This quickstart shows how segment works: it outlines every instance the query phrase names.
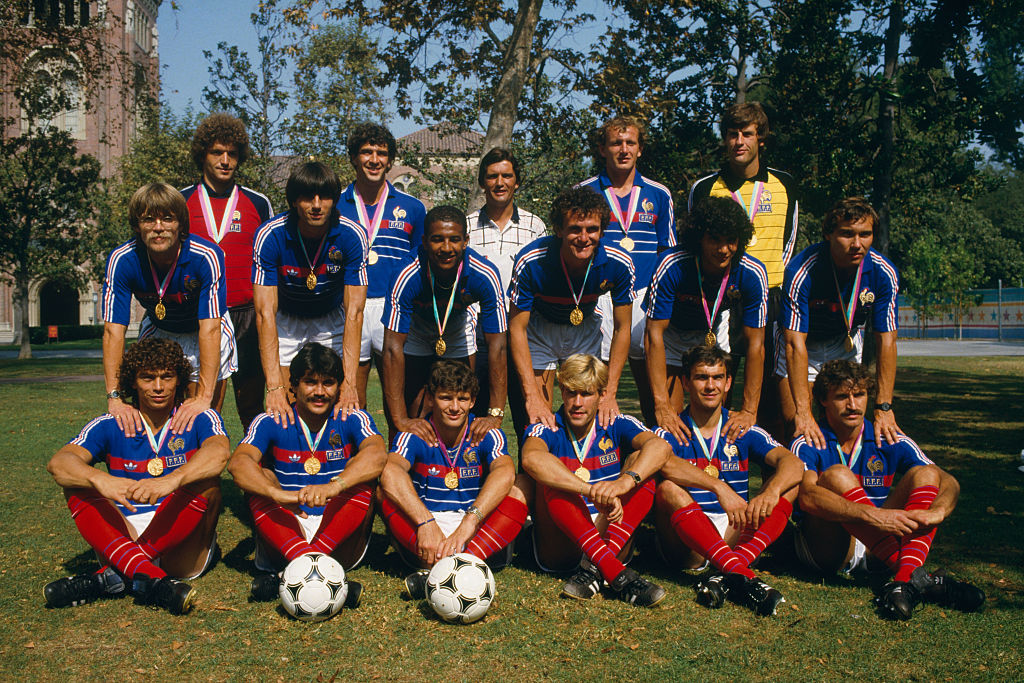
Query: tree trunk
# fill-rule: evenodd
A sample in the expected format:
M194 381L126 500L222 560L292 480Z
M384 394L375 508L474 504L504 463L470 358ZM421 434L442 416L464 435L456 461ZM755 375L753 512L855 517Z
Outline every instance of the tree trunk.
M31 343L29 325L29 283L27 278L20 276L17 279L14 294L16 305L20 312L20 326L21 343L19 353L19 360L32 358Z
M489 115L488 126L482 145L482 155L494 147L508 146L517 118L517 110L530 62L535 31L539 20L543 0L520 0L512 34L509 39L509 45L503 59L502 74L497 86ZM484 204L483 190L477 186L471 193L467 209L472 212Z
M890 218L890 200L892 192L894 145L894 120L896 107L895 78L899 56L899 45L904 26L904 7L903 0L894 0L890 7L889 22L885 36L884 61L884 89L879 98L879 111L877 124L880 144L873 189L873 198L875 207L879 215L879 224L875 226L874 247L882 253L888 253Z
M738 47L739 56L736 64L737 68L736 85L736 93L735 104L745 104L747 92L749 86L746 74L746 69L747 63L746 55L742 53L742 48Z

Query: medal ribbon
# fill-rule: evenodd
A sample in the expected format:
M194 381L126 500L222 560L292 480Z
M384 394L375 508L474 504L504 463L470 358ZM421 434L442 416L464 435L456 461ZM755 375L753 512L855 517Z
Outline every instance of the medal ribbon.
M226 207L221 219L219 227L215 219L212 205L204 183L199 183L199 198L202 211L209 235L219 244L225 235L237 205L239 196L238 185L235 184L228 199Z
M435 290L434 286L435 282L433 273L428 264L428 272L430 276L431 288L431 299L435 320L438 326L439 333L439 337L443 337L444 331L447 325L448 320L453 307L455 295L465 260L461 260L452 287L443 322L441 321L437 306Z
M579 303L585 290L585 286L593 263L593 258L589 261L587 267L579 295L577 296L572 284L564 259L560 256L560 263L572 296L576 307L579 308Z
M385 182L382 196L376 207L372 221L368 217L366 206L357 188L353 186L356 207L360 223L366 231L368 236L368 246L372 246L382 221L385 205L389 195L389 188Z
M640 194L640 188L634 185L630 192L630 198L628 206L628 212L625 216L622 212L618 197L615 194L613 188L609 187L603 190L611 210L619 223L624 235L628 237L628 232L636 214L636 209Z
M687 415L694 435L702 450L709 465L713 463L713 454L717 452L718 444L722 429L724 414L719 410L719 417L712 440L710 450L702 435L700 430L693 420L692 416Z
M848 462L840 444L837 439L836 449L843 464L852 470L862 450L863 442L863 435L865 426L863 422L853 451Z
M848 331L848 335L852 337L853 323L857 302L857 296L860 289L864 262L863 259L859 265L851 292L848 304L843 309L844 324L846 325ZM833 273L836 286L837 295L840 305L843 306L843 299L836 272L834 262L833 265Z
M181 247L179 246L175 259L163 281L160 282L155 268L152 263L147 249L147 259L150 266L153 282L160 301L161 303L168 286L171 278L175 270L180 254Z
M744 210L752 223L758 211L759 204L764 191L764 182L760 181L755 181L752 193L752 199L750 207L748 208L742 197L741 193L737 191L731 193L734 200L743 207Z
M597 420L596 416L587 435L584 439L582 447L572 434L570 429L566 431L575 452L576 457L582 467L596 437Z
M328 422L326 419L316 436L315 442L311 437L311 433L307 426L300 416L296 414L297 420L309 449L312 456L316 458L316 450L320 440L325 432Z
M459 437L454 459L449 457L449 451L432 418L431 417L430 422L438 441L438 447L448 464L450 470L454 471L463 450L469 425L468 418Z
M707 300L704 294L700 263L698 261L697 268L698 287L705 316L708 322L709 330L714 331L714 321L719 311L727 286L729 277L731 270L731 265L726 271L722 279L714 305L713 311L709 311Z
M305 241L300 232L298 235L301 248L309 266L310 272L316 277L315 268L315 264L319 259L326 240L327 234L326 231L321 240L314 258L311 261L305 246Z
M169 416L160 431L158 436L155 436L147 421L143 418L143 423L151 448L156 456L159 457L159 452L167 436L171 420Z

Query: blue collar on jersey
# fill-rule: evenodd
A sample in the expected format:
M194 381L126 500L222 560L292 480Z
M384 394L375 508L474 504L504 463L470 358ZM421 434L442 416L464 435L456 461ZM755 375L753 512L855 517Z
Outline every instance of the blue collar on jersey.
M835 444L839 444L838 438L834 431L828 423L827 418L824 417L817 423L826 441L826 445ZM870 442L873 447L874 444L874 433L873 424L865 417L864 422L863 442L866 446ZM886 442L883 439L883 446Z
M610 178L605 170L602 170L598 175L598 181L602 190L611 186ZM633 181L633 185L639 187L645 187L647 184L644 178L636 166Z

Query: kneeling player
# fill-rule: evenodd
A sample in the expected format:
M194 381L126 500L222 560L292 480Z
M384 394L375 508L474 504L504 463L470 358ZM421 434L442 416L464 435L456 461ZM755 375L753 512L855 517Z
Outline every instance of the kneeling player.
M793 450L807 467L800 488L800 507L804 513L796 539L797 553L801 560L818 571L832 572L845 567L847 572L866 560L865 551L888 567L896 576L883 589L878 601L883 614L906 621L921 600L972 612L984 606L984 593L973 585L949 578L942 570L931 575L923 569L937 526L953 512L959 493L959 483L927 458L914 441L900 433L895 442L876 446L874 426L865 419L869 393L875 386L867 367L844 359L824 363L813 385L813 396L825 415L818 425L826 441L826 448L814 448L805 434L794 442ZM902 474L897 484L892 485L897 474Z
M578 570L563 587L562 595L577 599L589 599L600 591L603 580L627 602L639 606L655 606L666 596L663 588L642 578L636 571L625 567L622 559L630 555L632 535L652 507L655 487L652 475L660 469L671 453L668 445L631 416L618 414L603 428L596 417L608 383L608 366L592 355L574 354L563 363L557 375L564 406L555 414L555 430L540 422L528 427L522 453L524 469L537 483L534 523L535 548L538 564L545 568L570 568L579 563Z
M289 367L290 387L296 398L290 426L286 421L277 422L268 412L258 416L232 456L228 467L237 484L246 493L258 538L255 566L263 572L251 582L252 599L271 600L278 596L279 572L287 563L307 553L318 552L334 556L347 570L354 568L364 556L372 523L373 486L387 458L383 440L368 412L354 409L346 418L334 412L343 380L343 360L334 350L312 341L300 348ZM346 606L357 607L363 587L350 579Z
M778 604L784 601L781 593L757 578L749 567L786 527L803 468L799 460L756 425L731 444L726 443L723 425L728 424L729 412L722 407L732 383L729 355L718 347L697 346L683 357L683 382L691 403L679 417L692 433L692 440L685 446L666 430L657 431L669 442L678 458L670 458L662 469L663 481L659 484L656 499L656 525L663 552L670 561L688 569L710 562L717 571L696 585L698 602L709 607L720 607L727 596L766 616L774 614ZM748 469L750 460L775 471L765 478L759 494L748 502Z
M220 508L219 476L228 458L229 444L219 415L213 409L203 410L179 436L170 434L171 417L183 401L192 369L178 342L151 337L132 345L125 354L119 367L119 395L140 414L144 428L127 437L113 415L107 414L90 421L76 438L53 455L47 469L64 491L74 521L83 537L106 565L95 573L54 580L43 589L47 604L53 607L85 604L103 596L135 595L140 603L160 606L178 615L191 610L196 591L176 577L196 578L215 562L215 530ZM91 466L100 461L107 463L107 474Z
M426 387L426 400L432 411L426 419L436 436L437 445L432 445L415 433L403 432L397 437L381 478L383 493L381 503L384 520L404 560L416 566L428 568L444 557L460 552L467 552L485 560L510 545L521 530L528 513L524 495L514 484L515 467L507 451L506 439L500 427L488 430L476 446L472 446L471 425L476 418L471 413L480 385L472 369L458 361L442 360L433 365ZM427 571L420 570L407 577L404 584L410 597L423 598Z

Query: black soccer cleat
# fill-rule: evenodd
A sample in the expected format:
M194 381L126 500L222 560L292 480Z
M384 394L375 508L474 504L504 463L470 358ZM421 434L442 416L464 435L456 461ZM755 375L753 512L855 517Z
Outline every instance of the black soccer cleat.
M972 584L949 577L944 569L940 569L933 574L926 572L923 567L917 567L912 574L910 583L920 594L922 601L967 612L973 612L981 610L984 606L986 597L983 591Z
M666 591L660 586L643 578L634 570L627 568L622 572L610 583L610 587L618 593L621 599L632 605L642 607L653 607L661 602L666 596Z
M363 591L363 587L361 583L352 580L348 580L347 585L348 591L343 606L346 608L353 609L357 608L360 604Z
M713 573L712 575L700 581L695 586L697 604L713 609L719 608L724 604L727 594L727 590L724 584L725 576L720 573Z
M757 577L747 578L729 591L730 598L751 609L760 616L775 616L778 605L786 601L780 592Z
M255 602L263 602L275 600L279 597L280 579L278 573L268 572L264 572L255 576L251 582L250 593L250 599Z
M581 565L575 573L564 583L561 595L570 598L578 600L587 600L592 598L600 592L603 582L601 575L591 566Z
M195 600L196 592L188 583L169 576L154 579L142 574L134 576L132 592L140 604L164 608L173 614L180 615L187 613L192 609Z
M103 587L96 574L80 574L74 576L62 578L47 584L44 588L44 598L49 607L60 608L70 606L78 606L90 603L98 599L103 594Z
M912 617L914 609L920 602L920 593L911 583L894 581L884 585L880 596L876 598L876 602L883 615L889 618L900 620L908 620Z
M406 596L410 599L424 599L426 596L426 582L428 574L428 570L419 570L405 577L404 582Z

